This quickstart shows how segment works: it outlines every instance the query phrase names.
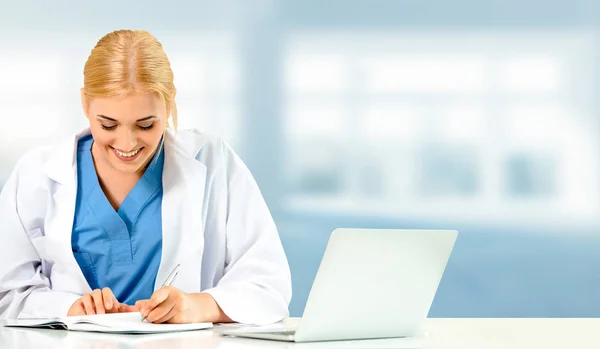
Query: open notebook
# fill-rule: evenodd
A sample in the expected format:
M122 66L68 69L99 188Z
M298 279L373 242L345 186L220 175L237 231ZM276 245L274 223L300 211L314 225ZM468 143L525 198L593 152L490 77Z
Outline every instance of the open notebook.
M1 324L6 327L45 328L55 328L76 331L106 332L111 333L129 333L134 334L157 333L198 330L201 329L212 328L212 323L172 324L155 324L141 321L142 317L139 312L132 312L130 313L121 313L97 315L77 316L57 318L5 320Z

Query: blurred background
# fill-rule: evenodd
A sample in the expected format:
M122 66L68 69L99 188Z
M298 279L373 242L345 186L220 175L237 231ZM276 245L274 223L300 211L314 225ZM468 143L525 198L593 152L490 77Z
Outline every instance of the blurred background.
M294 295L290 307L291 315L300 317L331 230L340 227L459 229L459 237L429 315L435 317L600 317L600 208L599 145L600 97L600 2L595 0L411 1L352 0L147 1L0 1L0 187L24 151L71 134L86 125L79 96L84 62L100 36L117 29L146 29L159 38L171 60L176 79L180 128L192 127L223 137L237 150L254 175L275 218L292 270Z

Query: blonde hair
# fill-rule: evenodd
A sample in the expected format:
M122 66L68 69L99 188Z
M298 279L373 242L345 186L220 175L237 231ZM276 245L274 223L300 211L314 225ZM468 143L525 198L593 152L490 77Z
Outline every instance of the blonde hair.
M177 124L177 111L175 101L176 89L173 82L174 76L168 59L161 44L156 38L146 31L140 30L119 30L110 33L101 38L91 52L84 66L84 80L83 95L88 100L126 95L135 91L147 91L154 92L165 106L167 111L167 116L171 116L172 125L176 130Z

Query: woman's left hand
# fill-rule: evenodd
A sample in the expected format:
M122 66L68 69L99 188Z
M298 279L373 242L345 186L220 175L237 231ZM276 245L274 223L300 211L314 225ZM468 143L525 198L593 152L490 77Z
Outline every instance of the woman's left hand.
M135 306L142 315L146 317L146 321L154 323L183 323L206 322L216 322L220 320L220 309L211 294L203 293L187 294L172 286L161 288L154 292L150 299L137 301Z

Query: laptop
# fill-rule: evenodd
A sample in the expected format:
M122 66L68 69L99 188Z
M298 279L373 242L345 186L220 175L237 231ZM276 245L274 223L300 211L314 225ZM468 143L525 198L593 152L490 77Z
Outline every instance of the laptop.
M229 336L299 342L407 337L414 337L427 316L458 234L456 230L399 230L377 229L337 229L331 234L308 298L303 315L294 328L267 326L216 329L218 333Z

